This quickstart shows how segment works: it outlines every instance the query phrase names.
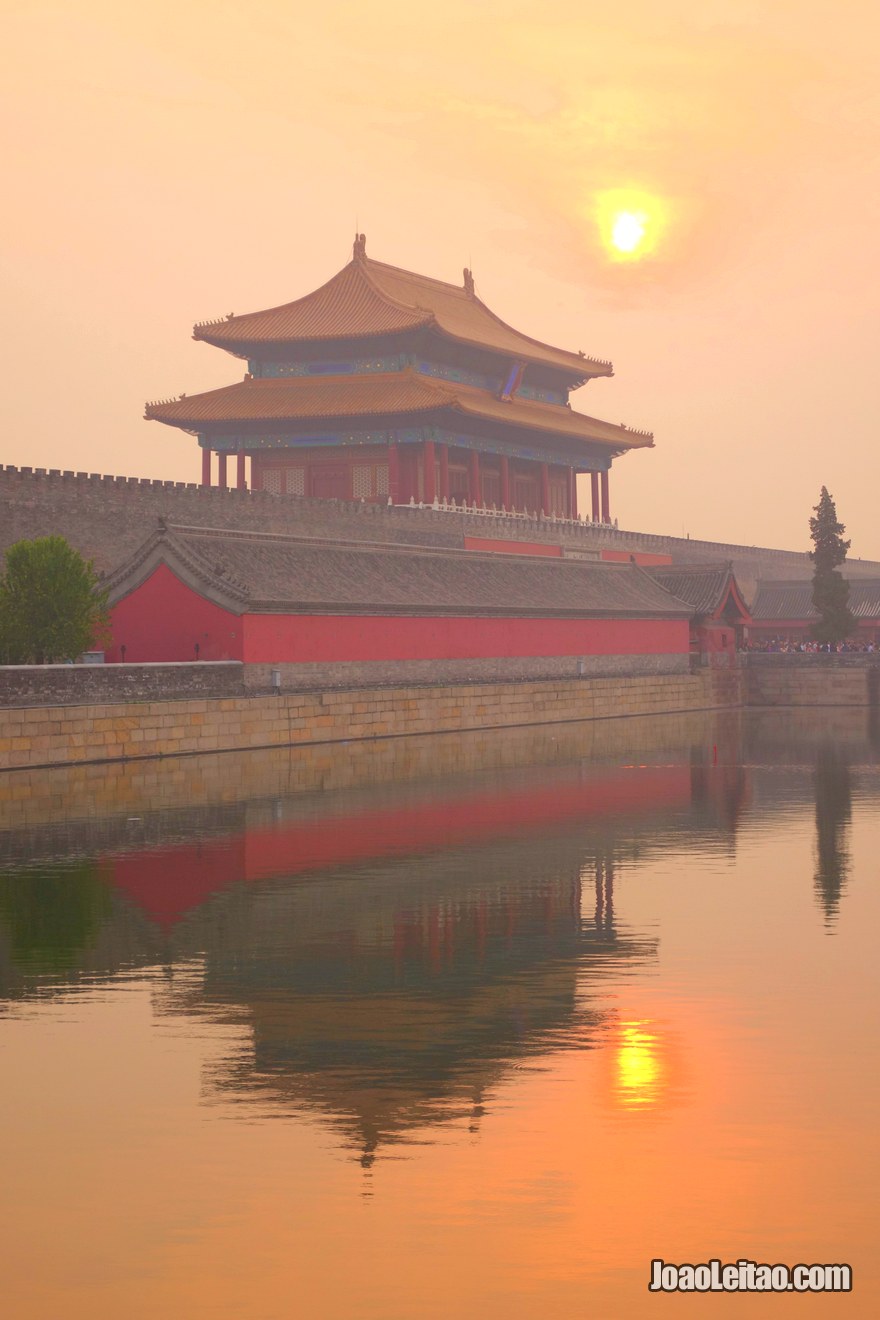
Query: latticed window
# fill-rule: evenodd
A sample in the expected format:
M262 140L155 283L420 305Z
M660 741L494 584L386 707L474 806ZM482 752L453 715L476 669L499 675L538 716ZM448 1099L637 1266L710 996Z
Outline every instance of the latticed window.
M286 489L288 494L301 496L305 495L305 468L301 467L292 467L287 469L286 478L287 476Z
M483 470L481 476L482 499L485 506L497 508L501 506L501 479L499 473Z
M449 469L449 495L452 502L461 504L469 500L469 474L466 468L450 464Z
M565 479L550 479L550 512L558 516L568 516L568 484Z
M513 480L513 500L514 508L521 511L535 512L540 504L538 482L534 477L517 474Z
M275 494L281 494L283 489L282 483L283 473L281 469L275 468L264 469L262 473L262 486L265 491Z
M376 494L387 496L389 493L389 474L388 463L377 465L375 470L376 478Z
M369 498L373 493L373 471L371 465L365 464L355 464L352 468L352 474L353 494L354 498Z

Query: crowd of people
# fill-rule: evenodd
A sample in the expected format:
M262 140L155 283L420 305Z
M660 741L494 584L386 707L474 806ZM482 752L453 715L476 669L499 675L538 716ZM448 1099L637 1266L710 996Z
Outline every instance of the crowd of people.
M873 640L866 641L848 640L838 644L822 643L808 639L796 640L778 637L770 639L755 639L744 642L741 650L750 653L815 654L874 654L878 649Z

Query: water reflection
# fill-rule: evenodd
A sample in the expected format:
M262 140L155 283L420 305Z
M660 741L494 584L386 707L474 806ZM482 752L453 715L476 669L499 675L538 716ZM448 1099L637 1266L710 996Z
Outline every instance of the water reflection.
M0 992L9 999L63 992L141 968L165 968L153 994L158 1017L234 1025L246 1032L249 1049L230 1050L204 1077L203 1101L244 1114L320 1113L367 1168L379 1152L431 1124L462 1120L474 1132L492 1108L501 1079L557 1050L607 1048L615 1063L614 1101L623 1109L648 1110L661 1104L669 1088L669 1055L665 1033L651 1017L621 1018L610 992L627 974L657 961L657 934L628 922L618 880L651 857L670 850L709 858L731 856L743 820L787 805L794 790L784 776L762 781L757 803L748 759L758 742L779 736L772 719L744 750L740 718L728 713L709 720L645 721L400 744L357 775L347 749L302 765L300 753L224 759L202 767L198 790L181 782L186 766L120 785L121 811L38 821L43 781L35 777L32 814L0 834ZM788 754L798 765L815 764L817 852L815 883L829 923L838 911L849 865L846 844L852 797L847 755L810 732ZM90 800L112 792L90 775Z
M616 1099L623 1108L644 1108L656 1105L661 1099L665 1081L660 1036L653 1023L646 1020L622 1022L619 1027L615 1046L616 1056Z
M88 950L92 948L112 909L112 876L107 867L93 860L74 860L0 871L0 926L5 936L11 961L28 978L62 976L75 970Z
M815 884L817 895L824 911L827 925L832 927L838 914L839 906L850 864L847 839L852 807L852 776L843 752L833 744L826 744L819 749L815 774L816 861Z

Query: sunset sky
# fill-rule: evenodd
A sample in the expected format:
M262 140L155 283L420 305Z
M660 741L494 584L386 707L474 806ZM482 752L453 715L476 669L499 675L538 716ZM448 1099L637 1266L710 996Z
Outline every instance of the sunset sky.
M411 3L154 0L149 6L0 0L4 35L0 97L4 127L3 358L6 368L0 462L197 481L199 465L195 439L142 419L144 400L206 389L240 379L245 364L189 337L194 321L258 309L304 295L346 264L356 227L366 233L368 255L458 283L467 264L487 305L527 334L614 361L616 377L587 385L573 400L580 410L655 432L656 449L621 459L612 474L612 510L625 528L806 549L808 516L822 483L834 494L857 556L880 558L878 490L877 250L880 204L876 61L880 11L866 0L638 0L612 7L577 0ZM607 195L640 197L654 246L641 260L612 260L602 241L602 204Z

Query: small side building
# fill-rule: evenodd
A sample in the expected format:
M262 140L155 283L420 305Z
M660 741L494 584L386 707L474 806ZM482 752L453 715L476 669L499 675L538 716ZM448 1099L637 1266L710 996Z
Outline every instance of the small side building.
M654 580L666 590L689 605L691 609L690 634L690 652L710 664L732 664L744 642L745 630L751 623L751 615L745 603L730 564L715 563L704 565L672 565L651 567L646 570Z
M293 666L284 679L308 684L529 678L597 674L684 672L688 666L690 608L637 566L330 541L261 533L167 526L159 528L105 583L110 591L113 639L108 661L146 662L239 659L249 666L267 667L256 681L268 682L268 666Z

